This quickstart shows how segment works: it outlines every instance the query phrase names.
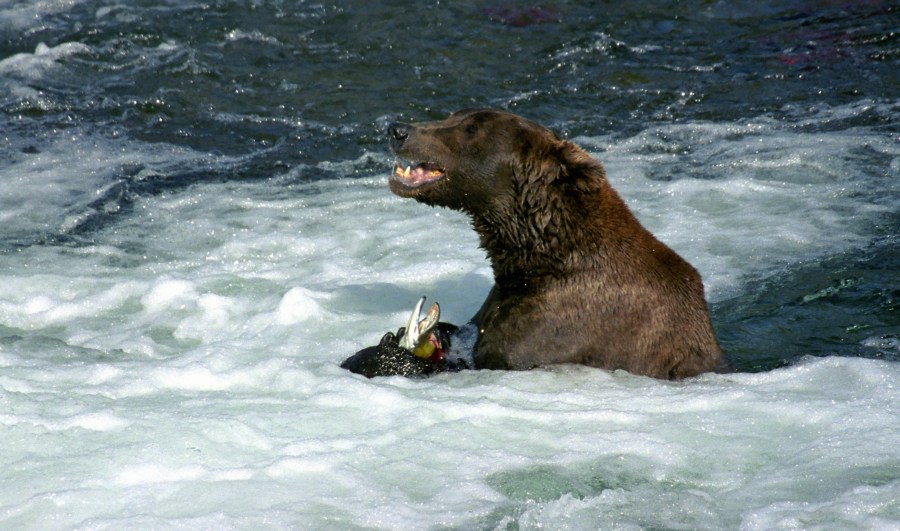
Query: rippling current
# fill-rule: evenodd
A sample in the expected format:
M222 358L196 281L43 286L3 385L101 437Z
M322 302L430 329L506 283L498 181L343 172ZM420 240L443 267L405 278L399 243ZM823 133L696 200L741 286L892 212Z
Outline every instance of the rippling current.
M459 2L111 2L50 0L0 2L0 458L0 527L11 529L411 529L765 529L900 528L900 9L889 1L547 3ZM337 367L346 356L400 325L420 294L441 302L444 319L461 324L475 313L491 285L490 269L464 216L393 197L387 189L386 123L438 119L462 107L506 108L548 126L596 155L642 223L702 271L717 333L737 372L674 383L572 366L522 372L471 371L421 380L398 378L364 380Z

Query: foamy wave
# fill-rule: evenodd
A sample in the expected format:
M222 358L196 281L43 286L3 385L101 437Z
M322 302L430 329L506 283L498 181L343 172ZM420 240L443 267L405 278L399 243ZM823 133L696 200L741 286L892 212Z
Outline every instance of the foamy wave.
M9 28L23 32L46 23L48 16L67 11L83 2L79 0L40 0L38 1L9 2L0 7L0 26Z
M39 79L47 73L59 67L64 60L72 56L87 54L91 53L91 48L85 44L74 42L60 44L54 47L50 47L43 43L39 44L33 53L19 53L0 61L0 74L17 77L33 81Z
M207 470L203 467L196 465L191 465L176 467L157 464L143 464L127 467L116 475L112 482L118 485L127 487L152 484L182 482L198 480L207 474Z

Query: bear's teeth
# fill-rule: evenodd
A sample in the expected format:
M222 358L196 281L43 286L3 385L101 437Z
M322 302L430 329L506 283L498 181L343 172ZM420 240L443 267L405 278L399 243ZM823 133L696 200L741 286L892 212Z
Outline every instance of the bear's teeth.
M411 172L411 169L408 165L405 169L399 164L397 164L395 168L395 172L394 173L398 176L407 178L409 177Z

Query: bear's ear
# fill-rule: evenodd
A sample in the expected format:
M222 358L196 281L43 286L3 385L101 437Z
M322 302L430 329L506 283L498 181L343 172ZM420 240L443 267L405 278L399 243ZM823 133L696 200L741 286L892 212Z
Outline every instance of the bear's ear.
M567 140L559 140L554 147L559 166L558 184L564 184L572 187L579 192L590 193L599 190L606 177L605 170L601 163L592 157L580 147Z
M543 186L565 187L578 192L591 193L599 190L606 178L605 171L601 163L593 158L580 147L569 141L554 139L549 141L542 139L538 141L530 140L525 142L523 148L524 156L513 165L516 180L526 186L539 183Z

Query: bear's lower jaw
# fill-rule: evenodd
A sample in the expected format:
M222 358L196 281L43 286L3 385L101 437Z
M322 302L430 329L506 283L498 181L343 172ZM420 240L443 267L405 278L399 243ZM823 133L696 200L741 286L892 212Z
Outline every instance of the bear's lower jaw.
M431 186L438 183L434 181L426 182L413 185L406 182L395 175L392 175L389 180L389 185L390 189L395 195L406 198L413 198L422 201L424 196L429 194L425 193L434 186Z
M416 188L425 184L437 181L445 176L445 170L440 166L434 163L426 162L420 162L404 168L399 164L396 165L394 172L392 176L394 180L398 181L408 188Z
M431 197L442 182L446 180L447 175L441 166L431 163L419 163L409 167L404 168L398 164L389 180L389 185L392 192L400 197L413 198L428 204L434 204L436 197Z

